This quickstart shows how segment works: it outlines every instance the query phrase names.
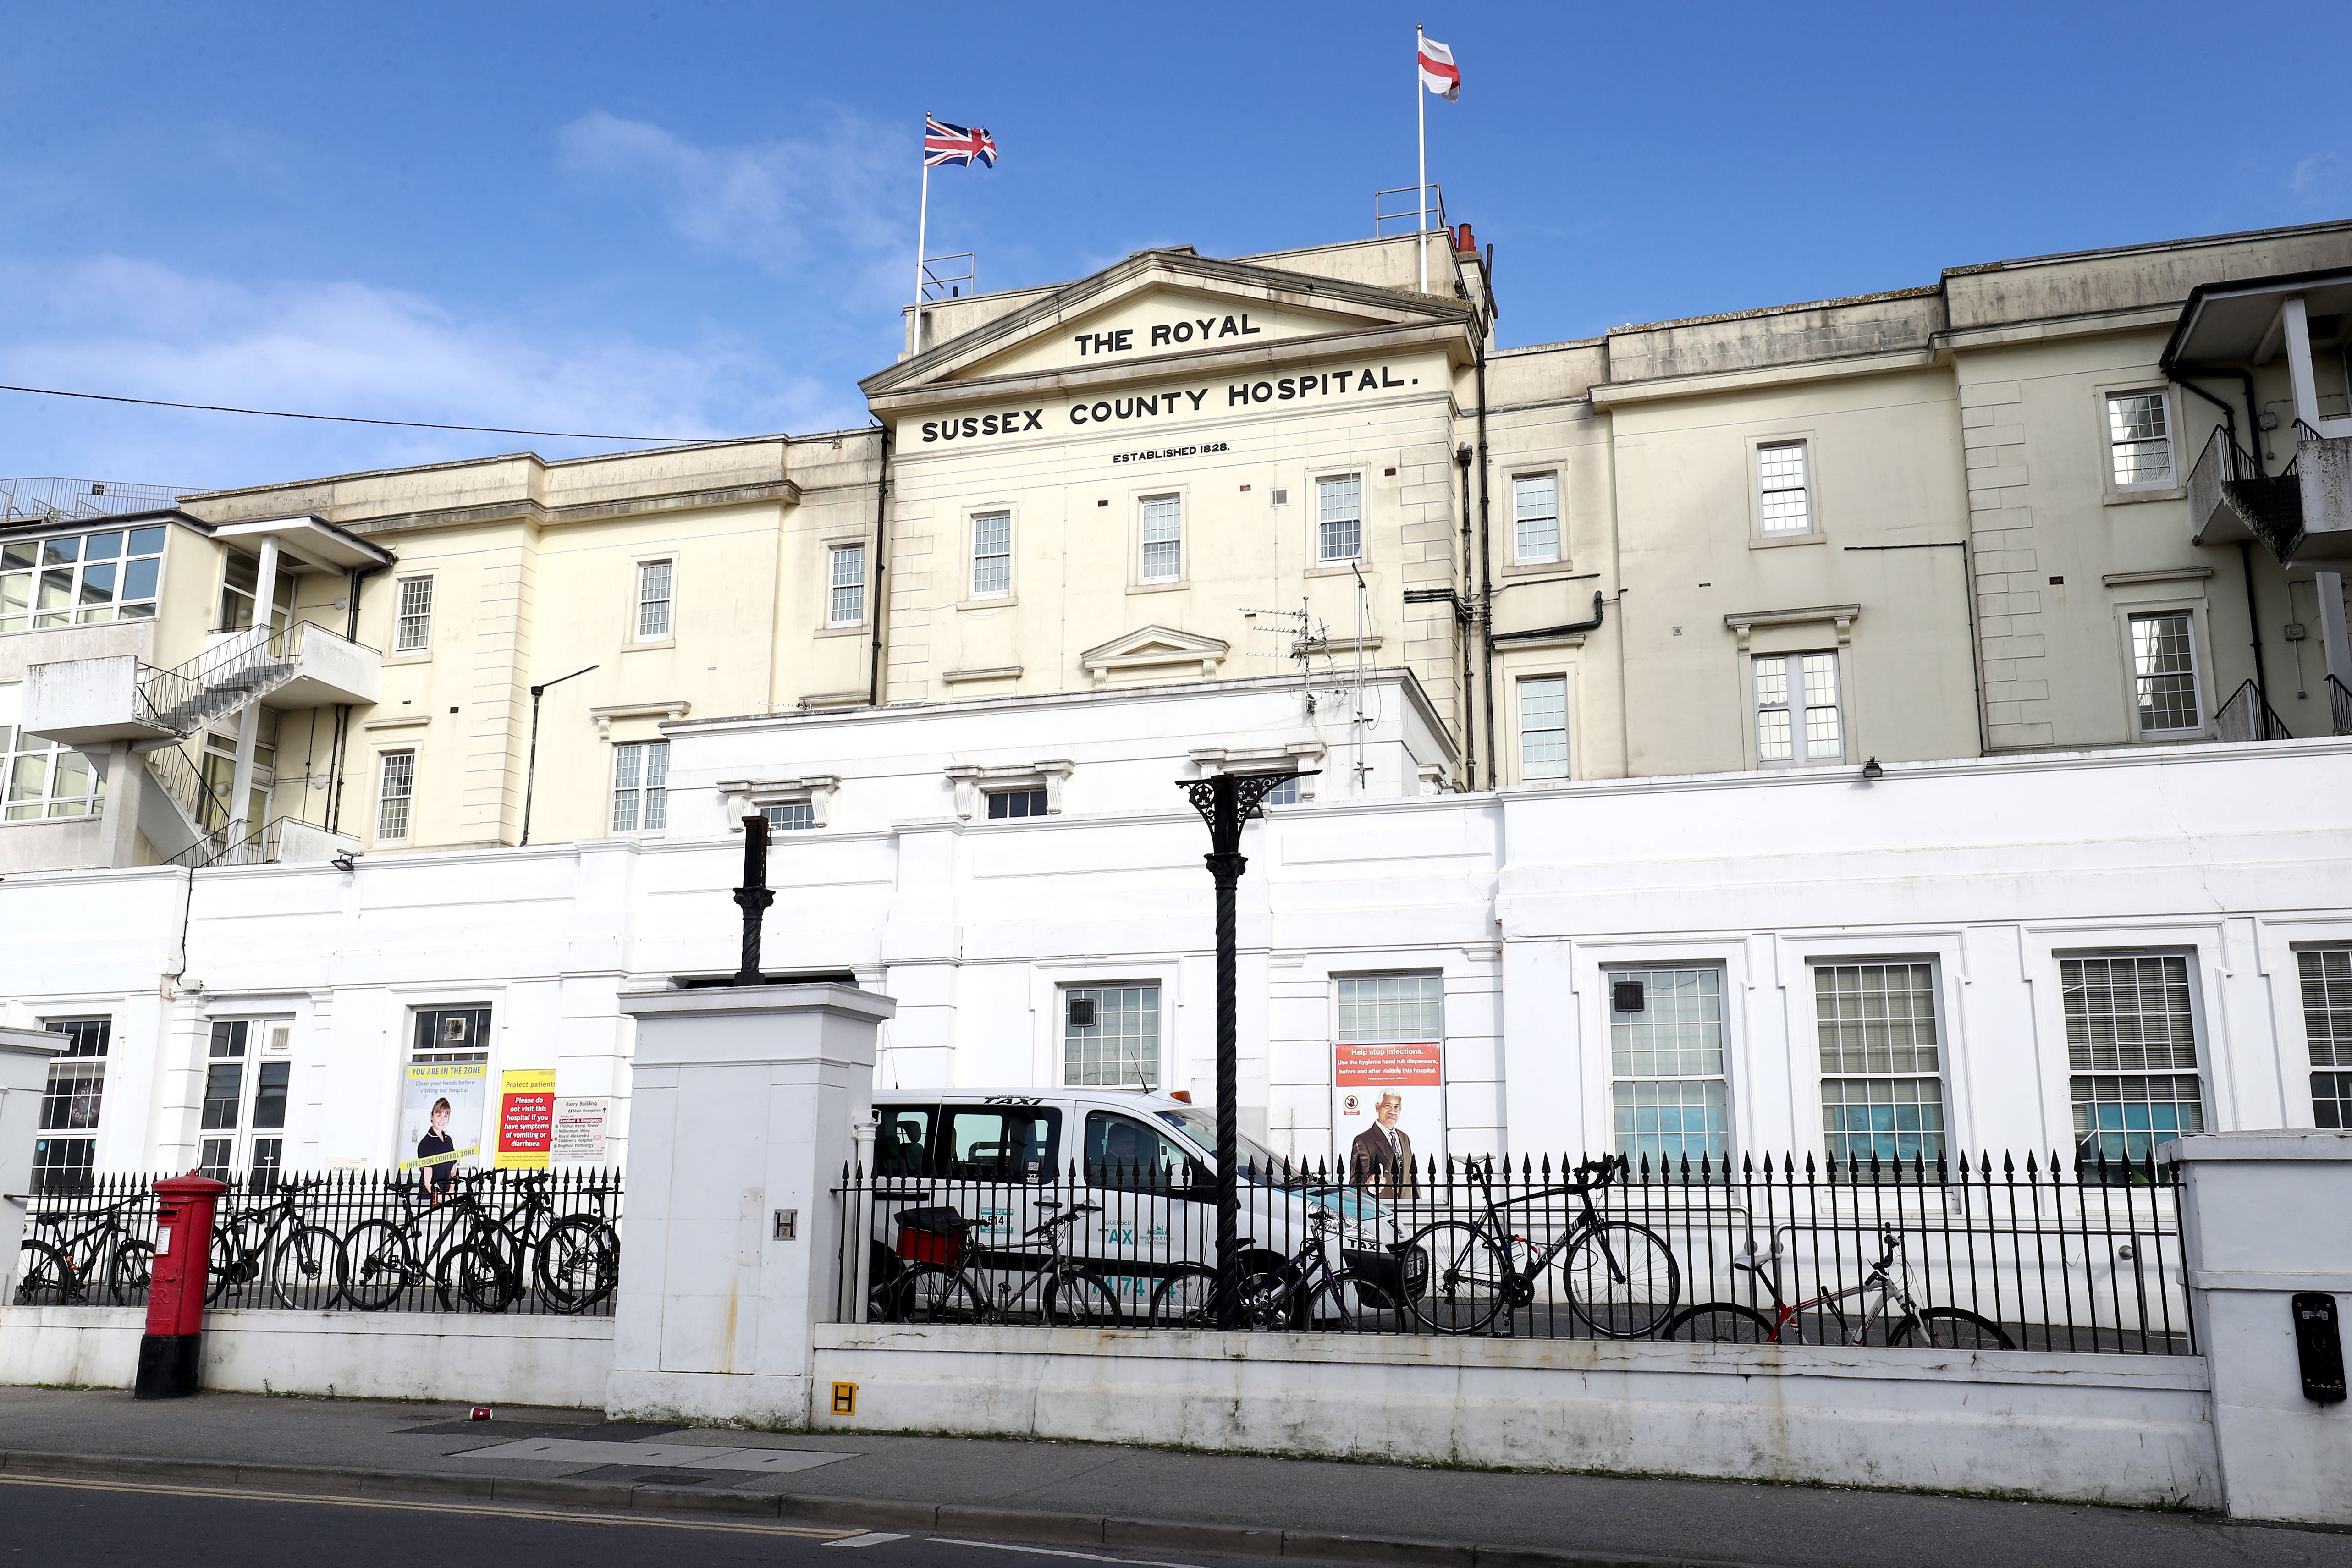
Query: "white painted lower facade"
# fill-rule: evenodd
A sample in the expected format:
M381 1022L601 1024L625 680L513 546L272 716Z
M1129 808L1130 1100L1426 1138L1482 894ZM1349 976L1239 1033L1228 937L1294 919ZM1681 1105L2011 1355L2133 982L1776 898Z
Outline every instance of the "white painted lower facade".
M10 874L0 886L0 1024L111 1019L94 1161L101 1168L186 1168L196 1157L212 1024L238 1017L282 1023L290 1077L283 1164L379 1167L395 1159L400 1087L420 1009L488 1008L488 1071L553 1068L558 1095L611 1098L609 1160L625 1157L632 1031L619 993L678 974L735 967L740 804L831 779L827 825L776 836L764 958L770 970L845 970L898 1004L881 1037L877 1097L926 1086L1060 1082L1066 988L1156 988L1161 1082L1208 1101L1213 1082L1213 974L1207 833L1175 786L1217 768L1320 766L1313 794L1247 830L1240 929L1242 1117L1280 1149L1331 1154L1339 983L1362 975L1424 975L1442 991L1444 1103L1449 1152L1601 1150L1617 1144L1609 977L1622 967L1707 968L1717 977L1727 1144L1743 1154L1825 1148L1813 966L1896 959L1929 967L1950 1148L2045 1151L2074 1143L2062 966L2074 955L2169 955L2187 981L2203 1124L2212 1130L2315 1124L2299 950L2352 944L2352 739L2188 746L1894 765L1874 782L1852 768L1524 786L1487 794L1420 794L1444 747L1405 677L1385 674L1367 697L1302 715L1304 687L1251 682L1171 696L1132 691L908 710L673 724L667 834L307 864ZM1063 763L1049 815L991 821L986 789Z

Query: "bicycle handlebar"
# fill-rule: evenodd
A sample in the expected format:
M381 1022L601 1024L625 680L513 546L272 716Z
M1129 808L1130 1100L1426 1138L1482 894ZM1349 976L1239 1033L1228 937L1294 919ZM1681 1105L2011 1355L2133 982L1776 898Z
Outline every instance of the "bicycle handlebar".
M1055 1227L1075 1221L1082 1215L1102 1211L1102 1206L1095 1204L1085 1204L1071 1207L1065 1212L1052 1216L1028 1229L1024 1235L1034 1237L1047 1234Z

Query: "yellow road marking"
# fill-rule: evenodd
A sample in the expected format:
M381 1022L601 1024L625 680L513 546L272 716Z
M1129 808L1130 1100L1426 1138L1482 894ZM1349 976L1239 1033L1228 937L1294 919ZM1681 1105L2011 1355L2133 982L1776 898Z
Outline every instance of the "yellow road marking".
M572 1523L627 1524L649 1528L777 1535L830 1541L864 1533L856 1528L774 1524L643 1516L635 1513L591 1512L521 1508L509 1505L433 1502L409 1500L257 1490L249 1489L131 1482L42 1475L0 1474L0 1484L371 1509L486 1516Z

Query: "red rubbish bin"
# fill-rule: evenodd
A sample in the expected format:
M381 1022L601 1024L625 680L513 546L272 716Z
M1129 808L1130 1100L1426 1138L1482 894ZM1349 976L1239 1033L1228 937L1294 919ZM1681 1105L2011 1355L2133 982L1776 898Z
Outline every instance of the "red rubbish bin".
M217 1203L227 1185L193 1173L158 1180L153 1186L161 1200L156 1254L152 1270L145 1332L142 1341L134 1392L139 1399L183 1397L199 1392L202 1321L206 1300L211 1242Z

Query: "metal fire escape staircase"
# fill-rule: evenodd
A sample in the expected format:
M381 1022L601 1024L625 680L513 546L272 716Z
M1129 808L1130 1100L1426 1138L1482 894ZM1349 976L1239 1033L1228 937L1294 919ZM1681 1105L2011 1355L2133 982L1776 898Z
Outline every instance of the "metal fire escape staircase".
M167 670L142 665L138 672L136 706L141 721L171 733L171 737L141 746L151 779L177 807L184 821L178 824L192 851L220 848L219 841L238 811L213 788L180 743L221 721L239 717L245 709L294 679L299 672L299 622L274 632L265 625L249 628L220 642L196 657Z

